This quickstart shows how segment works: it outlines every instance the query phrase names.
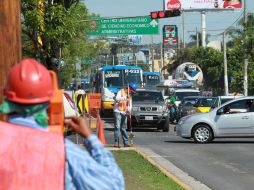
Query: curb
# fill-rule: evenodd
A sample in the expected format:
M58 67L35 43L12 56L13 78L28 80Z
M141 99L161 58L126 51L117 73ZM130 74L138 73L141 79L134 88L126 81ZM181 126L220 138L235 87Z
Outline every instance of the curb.
M107 146L107 149L116 151L133 150L135 151L154 166L160 170L165 175L173 180L180 186L186 190L211 190L210 188L195 179L177 167L172 163L161 156L153 152L151 149L139 147L118 148Z
M143 152L141 151L137 148L133 149L138 153L145 159L149 161L152 165L156 167L163 173L168 177L175 181L176 183L186 190L192 190L192 188L183 182L178 178L170 172L168 171L147 155Z

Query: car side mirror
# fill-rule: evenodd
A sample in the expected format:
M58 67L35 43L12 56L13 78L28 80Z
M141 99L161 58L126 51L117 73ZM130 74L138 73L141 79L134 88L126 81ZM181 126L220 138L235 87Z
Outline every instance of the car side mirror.
M228 106L224 107L223 112L224 113L229 113L230 111L230 107L226 107Z
M217 110L217 115L223 115L224 113L224 109L221 109Z

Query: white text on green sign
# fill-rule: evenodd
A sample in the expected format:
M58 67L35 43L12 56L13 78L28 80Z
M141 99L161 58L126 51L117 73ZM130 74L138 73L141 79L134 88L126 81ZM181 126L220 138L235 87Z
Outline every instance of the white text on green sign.
M152 19L148 16L144 16L145 17L120 18L100 20L96 21L96 25L94 21L91 23L93 24L91 28L92 30L89 35L128 35L143 34L141 35L148 34L159 34L159 29L158 20Z

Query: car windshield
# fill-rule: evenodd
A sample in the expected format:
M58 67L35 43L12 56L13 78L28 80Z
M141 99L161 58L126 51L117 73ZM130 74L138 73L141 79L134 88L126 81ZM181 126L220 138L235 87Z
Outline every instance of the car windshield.
M176 99L179 101L182 101L184 97L191 96L199 96L200 94L200 92L175 92Z
M216 100L215 98L200 98L199 100L198 98L197 105L199 107L211 107L213 104L214 106L214 104Z
M132 95L132 100L135 101L164 101L163 97L161 92L147 91L137 91L136 93Z
M185 98L182 100L182 104L185 105L190 105L191 103L191 105L195 104L198 98L199 97L187 97L189 98Z
M234 98L222 98L221 100L221 104L223 104L233 99Z

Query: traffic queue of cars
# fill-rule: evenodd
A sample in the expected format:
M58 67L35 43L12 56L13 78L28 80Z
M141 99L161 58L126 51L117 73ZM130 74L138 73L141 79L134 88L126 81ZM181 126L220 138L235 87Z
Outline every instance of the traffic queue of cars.
M183 138L192 139L198 143L210 143L214 138L227 137L247 137L254 136L254 96L220 96L216 97L206 96L199 96L198 91L189 92L188 90L179 90L179 98L177 95L175 100L179 101L177 108L178 116L178 121L175 128L177 135ZM143 128L152 127L165 132L169 132L170 120L170 110L167 104L168 99L164 99L162 91L147 89L138 89L136 93L132 95L132 110L128 121L129 123L128 127L138 128L137 127ZM64 102L65 116L74 115L78 115L78 114L70 97L66 91L63 96ZM184 96L184 92L188 92L188 96Z
M200 143L206 143L211 142L214 138L223 137L247 137L254 136L254 96L247 96L245 97L240 97L227 102L215 108L209 112L205 113L191 115L182 117L176 126L176 131L178 136L185 138L193 138L195 142Z

